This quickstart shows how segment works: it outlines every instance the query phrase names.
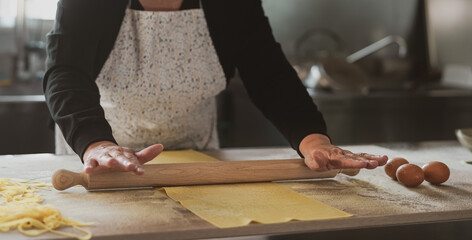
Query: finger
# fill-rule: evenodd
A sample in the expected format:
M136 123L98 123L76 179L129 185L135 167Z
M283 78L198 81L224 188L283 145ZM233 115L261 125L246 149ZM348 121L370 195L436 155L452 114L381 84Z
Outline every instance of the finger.
M154 144L136 153L136 155L140 164L143 164L153 159L159 155L163 150L164 148L162 144Z
M364 162L366 163L366 167L365 168L369 169L373 169L377 167L378 167L379 163L378 162L374 160L370 160L364 157L362 157L362 154L349 154L345 156L351 159L357 161Z
M126 171L134 171L137 167L137 165L140 165L136 157L132 156L127 156L123 154L120 154L115 157L118 161L121 168Z
M366 168L369 166L369 162L361 159L358 157L354 155L346 155L334 154L330 156L329 164L331 168L341 169L342 168Z
M131 149L125 149L123 152L124 155L128 158L136 157L134 151Z
M98 166L98 162L94 159L89 159L84 162L84 172L87 174L92 173L94 169Z
M366 169L374 169L378 167L379 165L380 164L376 161L372 160L367 160L365 161L369 164L366 166Z
M373 160L377 161L379 166L381 166L385 165L388 160L388 156L384 155L376 155L364 153L362 153L358 155L360 155L367 159L372 160Z
M108 155L100 158L98 162L100 166L103 166L110 169L118 165L118 161L114 158L112 156L108 156Z
M123 152L124 156L129 159L132 163L127 168L128 171L134 171L135 174L140 175L144 174L144 171L141 164L138 159L133 150L129 149L129 150Z
M102 153L95 158L97 162L99 168L108 168L110 169L116 167L118 164L117 160L112 156L111 157L110 152L105 152L103 153Z
M305 163L310 169L318 171L325 171L330 170L327 168L329 159L323 152L319 151L315 151L312 155L307 158L305 158Z
M133 171L139 175L143 173L141 165L138 160L134 154L130 154L129 150L122 148L122 149L115 151L111 151L110 154L116 161L116 167L120 169L120 170L129 171Z
M374 155L365 153L356 154L356 155L366 161L368 161L370 166L368 168L372 169L377 167L385 165L388 160L388 157L384 155L385 156Z

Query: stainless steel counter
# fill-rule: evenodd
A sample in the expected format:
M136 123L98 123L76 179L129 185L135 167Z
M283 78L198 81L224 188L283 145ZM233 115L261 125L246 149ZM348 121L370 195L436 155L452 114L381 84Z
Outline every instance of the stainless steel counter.
M328 126L328 133L336 144L349 144L397 142L403 141L410 142L414 141L451 140L455 139L454 132L456 128L472 127L472 90L448 89L437 87L431 87L413 92L401 91L374 91L367 95L339 93L332 93L324 91L311 92L313 100L318 106L324 116ZM283 146L288 144L275 128L249 100L243 85L239 79L233 79L227 90L220 96L220 124L219 128L222 147Z
M329 134L336 143L341 144L380 142L447 140L455 139L454 130L458 128L472 127L472 91L468 90L448 89L435 89L412 92L373 92L368 95L352 94L335 94L323 92L312 92L312 97L324 115L328 125Z
M54 151L54 134L52 128L52 122L49 116L49 112L42 94L42 87L40 81L18 81L9 86L0 86L0 154L42 153Z

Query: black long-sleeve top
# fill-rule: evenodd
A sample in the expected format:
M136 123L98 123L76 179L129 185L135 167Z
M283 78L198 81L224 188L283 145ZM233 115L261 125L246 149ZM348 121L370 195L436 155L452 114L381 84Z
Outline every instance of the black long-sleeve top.
M43 80L43 86L47 104L53 119L58 125L72 149L82 158L87 147L93 142L105 140L115 142L110 126L104 116L104 112L100 105L100 94L95 81L114 45L128 4L128 0L59 0L54 27L47 37L47 70ZM285 57L280 46L274 39L268 20L264 14L260 0L201 0L210 34L227 81L231 79L237 69L252 101L279 130L297 151L302 139L309 134L316 133L326 134L326 126L322 116L306 91L296 73Z

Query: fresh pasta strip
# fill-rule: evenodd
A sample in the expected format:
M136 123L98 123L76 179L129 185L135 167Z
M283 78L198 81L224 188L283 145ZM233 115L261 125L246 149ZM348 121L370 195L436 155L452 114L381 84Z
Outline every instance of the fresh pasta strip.
M49 232L63 236L72 238L76 238L80 240L89 240L92 236L92 233L80 227L90 225L90 223L83 223L64 218L58 209L49 205L41 205L42 199L36 190L50 190L51 185L40 181L33 181L21 179L4 178L0 178L0 231L5 232L15 228L25 235L32 236L36 236L46 232ZM63 226L72 228L82 233L81 235L55 230L56 229Z

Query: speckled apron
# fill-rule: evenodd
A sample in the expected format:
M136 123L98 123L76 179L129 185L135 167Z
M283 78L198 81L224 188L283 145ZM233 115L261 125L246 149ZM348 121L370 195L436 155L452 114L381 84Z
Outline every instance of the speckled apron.
M226 87L225 77L209 34L203 10L198 9L164 12L143 11L127 9L115 44L96 81L101 95L101 104L105 111L105 116L112 128L113 134L119 145L129 147L138 150L156 143L161 143L168 149L214 149L219 147L216 129L216 103L215 96Z

